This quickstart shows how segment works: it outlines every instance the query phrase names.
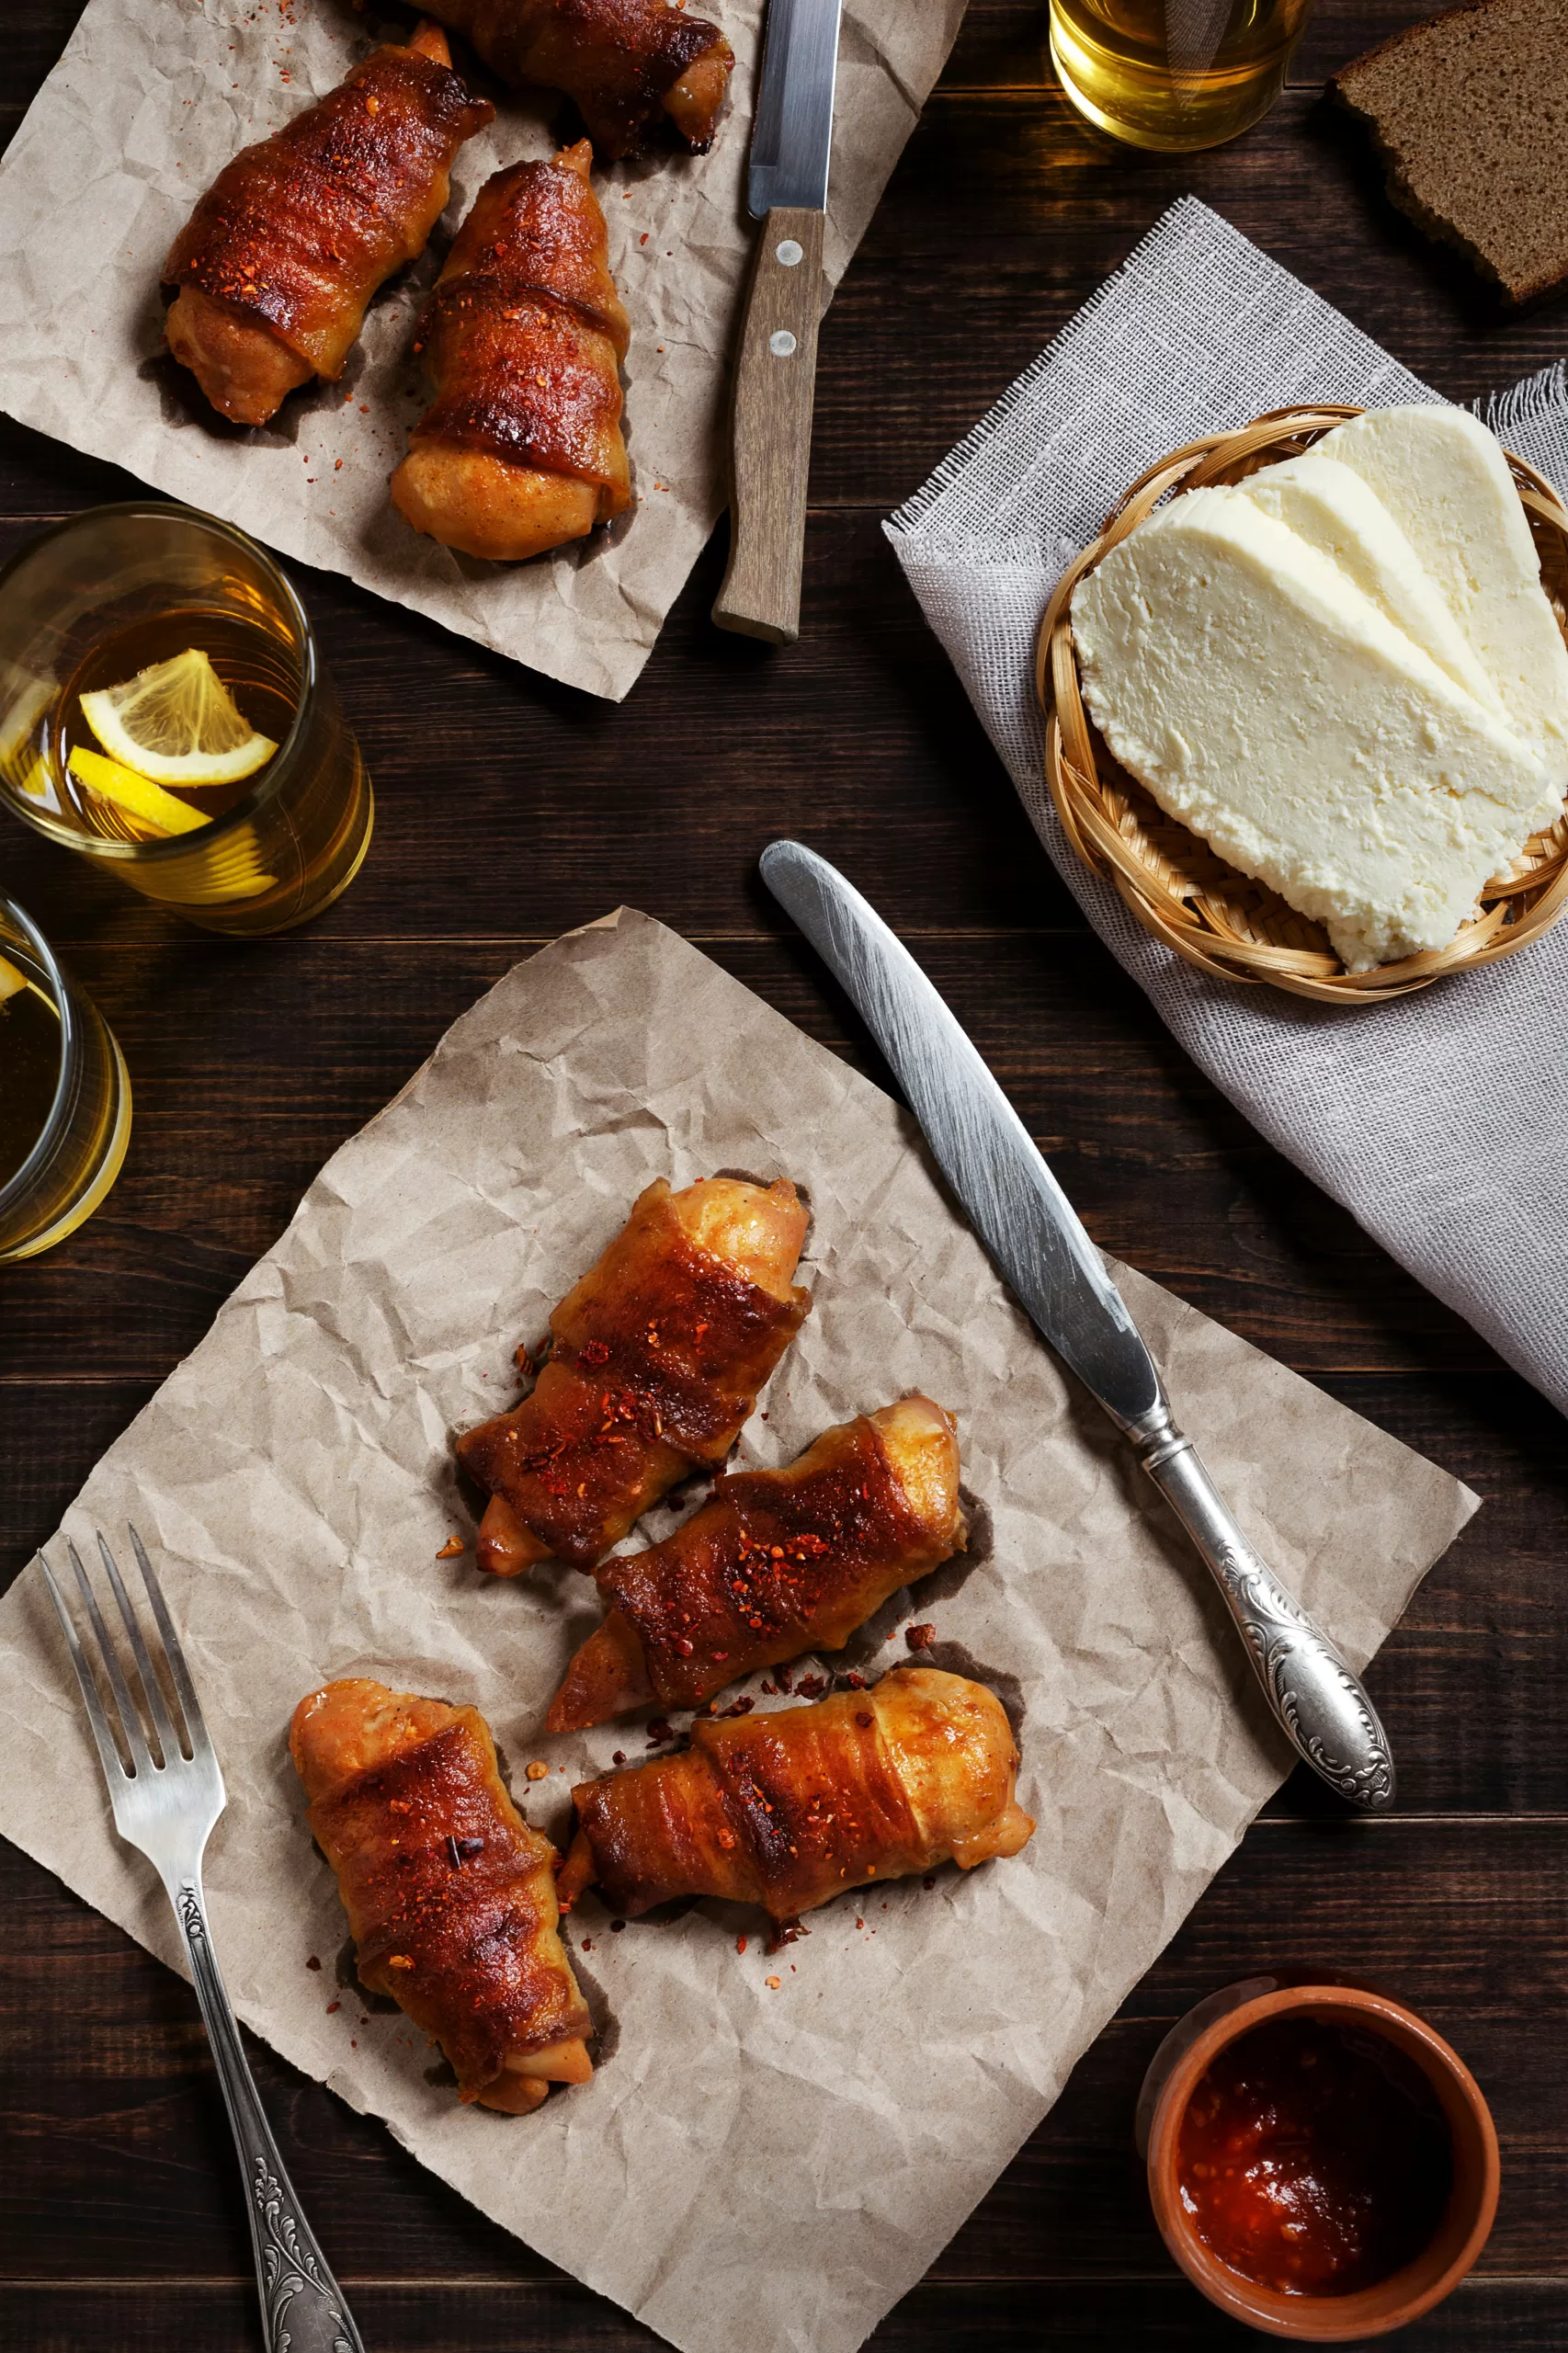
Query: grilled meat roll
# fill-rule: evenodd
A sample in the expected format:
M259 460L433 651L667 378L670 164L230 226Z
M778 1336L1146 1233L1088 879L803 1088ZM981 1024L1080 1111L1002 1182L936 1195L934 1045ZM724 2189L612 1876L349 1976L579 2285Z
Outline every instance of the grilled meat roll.
M524 162L496 174L485 184L459 233L421 319L416 343L437 389L434 403L412 430L408 453L391 479L392 501L414 528L462 552L496 561L520 561L584 536L631 501L619 369L631 330L608 268L605 219L588 181L593 152L585 141L548 162Z
M417 2027L437 2038L457 2074L462 2100L513 2113L526 2113L546 2099L550 2082L581 2083L593 2073L585 2043L594 2028L559 1935L553 1845L521 1819L500 1776L491 1733L478 1710L392 1691L371 1679L331 1682L299 1703L290 1730L290 1753L311 1802L310 1827L336 1873L365 1986L395 1999Z
M597 151L609 160L637 153L646 131L663 113L690 150L701 152L710 145L734 57L719 28L663 0L438 0L432 13L467 37L482 60L503 81L513 85L543 85L573 97Z
M926 1574L963 1544L965 1532L959 1499L959 1452L950 1418L933 1400L918 1395L827 1431L789 1468L725 1474L707 1505L664 1542L636 1554L610 1556L594 1574L609 1606L604 1623L577 1651L549 1712L551 1732L580 1730L655 1699L666 1707L693 1708L736 1677L815 1649L835 1650L901 1586Z
M195 373L210 403L230 420L250 426L267 422L293 388L317 375L335 380L359 332L369 302L384 279L420 254L449 198L450 168L461 144L494 118L489 102L472 97L451 67L447 42L437 27L421 23L408 46L385 45L324 98L267 140L246 147L220 173L168 252L162 278L179 290L165 320L165 335L174 358Z
M1018 1756L1001 1703L981 1684L934 1669L904 1668L889 1673L873 1689L733 1722L698 1721L687 1750L579 1785L574 1791L580 1825L557 1883L563 1909L591 1883L616 1912L633 1916L677 1896L708 1896L762 1904L776 1921L790 1919L847 1888L928 1870L951 1859L966 1870L992 1857L1017 1854L1035 1827L1013 1796Z
M457 1438L458 1458L492 1495L475 1546L478 1566L494 1574L515 1574L552 1553L588 1570L683 1476L722 1461L810 1306L810 1295L791 1287L808 1216L788 1179L765 1188L739 1180L705 1177L676 1194L660 1178L640 1195L626 1226L552 1313L552 1349L530 1394L518 1406Z

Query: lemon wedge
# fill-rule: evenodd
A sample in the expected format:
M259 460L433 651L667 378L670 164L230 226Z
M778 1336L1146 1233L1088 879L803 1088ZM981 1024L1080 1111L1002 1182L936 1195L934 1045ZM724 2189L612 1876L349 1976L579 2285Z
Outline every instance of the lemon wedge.
M4 956L0 956L0 1004L28 986L26 976Z
M210 822L207 817L151 781L115 760L79 745L71 748L68 762L69 768L87 788L166 835L199 830Z
M81 709L107 755L140 775L162 784L198 787L233 782L250 776L274 754L276 743L249 727L203 650L193 648L167 661L153 665L122 685L81 694Z

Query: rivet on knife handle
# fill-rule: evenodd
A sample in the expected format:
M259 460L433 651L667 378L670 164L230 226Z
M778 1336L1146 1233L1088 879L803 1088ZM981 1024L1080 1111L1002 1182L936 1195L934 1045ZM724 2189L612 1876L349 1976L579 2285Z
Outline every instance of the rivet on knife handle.
M1344 1800L1368 1812L1385 1812L1395 1801L1395 1775L1390 1746L1376 1711L1359 1679L1249 1544L1193 1447L1165 1414L1129 1432L1146 1472L1166 1498L1212 1574L1233 1619L1275 1716L1299 1754Z
M718 626L780 644L797 639L822 288L824 214L805 208L779 207L768 212L763 224L743 322L733 376L731 459L731 544L728 568L711 615Z

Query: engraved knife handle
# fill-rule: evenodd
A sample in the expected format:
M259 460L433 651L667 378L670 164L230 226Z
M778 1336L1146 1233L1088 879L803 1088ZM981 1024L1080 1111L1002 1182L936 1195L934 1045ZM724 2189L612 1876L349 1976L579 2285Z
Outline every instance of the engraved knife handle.
M179 1925L242 2166L267 2353L365 2353L335 2279L300 2206L266 2119L211 1945L199 1881L188 1873L165 1881Z
M1386 1812L1395 1802L1395 1773L1386 1734L1362 1683L1247 1541L1194 1448L1164 1411L1129 1432L1146 1472L1167 1499L1213 1574L1234 1620L1272 1711L1299 1755L1343 1800L1366 1812Z

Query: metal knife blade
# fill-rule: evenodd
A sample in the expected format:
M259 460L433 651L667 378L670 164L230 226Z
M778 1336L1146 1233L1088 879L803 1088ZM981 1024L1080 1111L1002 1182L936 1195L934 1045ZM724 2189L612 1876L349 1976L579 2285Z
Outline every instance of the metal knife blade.
M1143 1420L1164 1402L1160 1381L1149 1351L1097 1251L1016 1111L941 996L885 923L837 870L800 843L779 840L764 851L760 868L769 890L794 918L854 1002L900 1083L937 1162L992 1257L1044 1336L1124 1428Z
M1385 1733L1359 1679L1251 1544L1188 1439L1175 1425L1154 1363L1098 1253L990 1071L935 988L881 918L833 867L799 843L780 840L763 852L762 876L854 1001L901 1084L940 1165L986 1249L1039 1329L1119 1425L1193 1541L1222 1595L1276 1722L1298 1753L1345 1801L1368 1812L1384 1812L1395 1800L1395 1772Z
M773 209L792 207L826 210L841 0L768 0L764 56L754 122L748 184L748 210L754 218L764 219Z

